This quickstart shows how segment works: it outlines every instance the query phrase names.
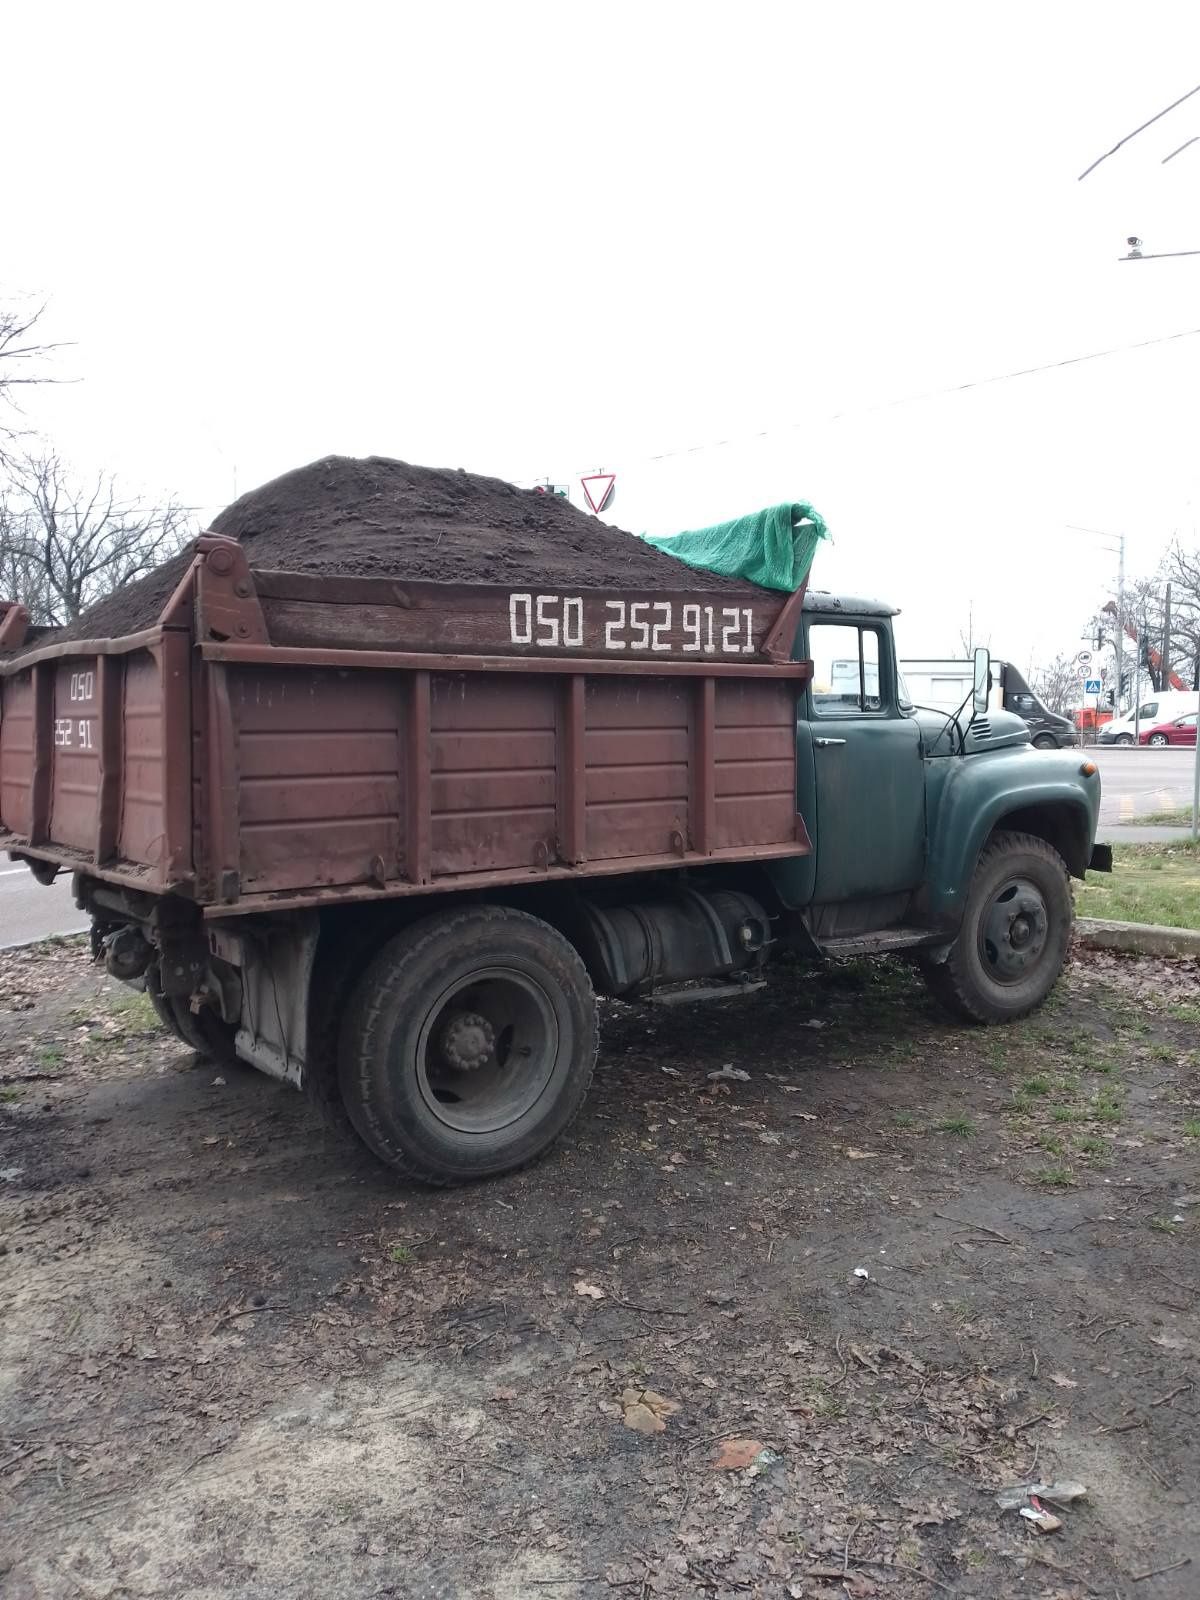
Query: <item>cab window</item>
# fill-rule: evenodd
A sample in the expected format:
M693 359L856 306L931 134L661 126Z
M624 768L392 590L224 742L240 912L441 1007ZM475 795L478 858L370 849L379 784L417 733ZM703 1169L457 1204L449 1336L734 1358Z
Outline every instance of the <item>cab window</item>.
M819 717L840 717L879 714L883 708L881 689L881 655L879 632L874 629L844 624L818 623L810 626L808 634L809 648L813 663L813 677L810 690L813 713Z

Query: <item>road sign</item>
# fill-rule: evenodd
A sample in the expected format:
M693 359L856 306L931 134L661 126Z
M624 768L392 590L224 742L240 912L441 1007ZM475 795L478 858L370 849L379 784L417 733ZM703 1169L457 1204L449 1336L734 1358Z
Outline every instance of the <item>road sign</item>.
M1089 678L1085 680L1084 688L1087 695L1100 695L1102 688L1102 680L1098 678Z
M600 514L611 501L615 484L615 473L596 473L581 478L581 483L589 505L594 513Z
M1076 661L1080 667L1086 668L1091 665L1093 658L1093 652L1089 649L1082 649L1077 653Z

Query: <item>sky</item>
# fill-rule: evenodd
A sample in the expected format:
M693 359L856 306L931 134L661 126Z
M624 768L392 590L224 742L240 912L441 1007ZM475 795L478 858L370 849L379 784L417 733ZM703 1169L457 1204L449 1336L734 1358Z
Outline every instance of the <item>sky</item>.
M618 473L609 519L634 531L674 532L791 499L816 504L835 537L818 555L813 585L880 596L899 606L902 655L958 654L961 633L1028 667L1078 647L1086 619L1116 583L1107 543L1068 526L1127 532L1130 572L1153 569L1171 535L1200 527L1200 335L978 388L957 385L1200 328L1200 257L1120 262L1129 233L1149 251L1200 249L1200 143L1164 166L1161 159L1200 129L1199 94L1077 182L1087 164L1200 80L1200 11L1183 3L1011 5L657 4L261 4L52 6L15 0L6 9L4 224L0 295L43 303L61 385L31 393L27 415L80 470L109 469L147 498L174 493L206 521L237 492L324 453L384 454L514 479L567 481L578 504L582 471Z

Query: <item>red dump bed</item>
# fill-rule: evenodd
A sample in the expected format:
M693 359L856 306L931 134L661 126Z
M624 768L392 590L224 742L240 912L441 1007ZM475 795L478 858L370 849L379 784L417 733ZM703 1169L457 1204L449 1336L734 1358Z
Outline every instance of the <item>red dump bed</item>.
M0 848L152 892L174 891L201 901L212 915L502 883L806 853L810 843L795 807L794 738L797 691L811 669L789 659L802 595L577 590L573 593L250 571L241 545L209 536L154 629L127 638L42 645L20 655L25 621L18 608L0 608L0 727Z

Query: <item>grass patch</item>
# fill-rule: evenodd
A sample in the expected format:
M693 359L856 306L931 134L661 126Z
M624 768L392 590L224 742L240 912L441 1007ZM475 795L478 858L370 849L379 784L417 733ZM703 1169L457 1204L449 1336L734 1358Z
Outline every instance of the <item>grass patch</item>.
M1047 1132L1043 1132L1038 1135L1038 1145L1049 1154L1060 1156L1064 1153L1064 1147L1061 1139Z
M1122 1119L1123 1109L1119 1100L1110 1089L1098 1095L1092 1105L1091 1115L1094 1120L1111 1124L1119 1123Z
M977 1131L975 1124L967 1117L962 1115L957 1115L943 1119L934 1125L934 1130L956 1135L965 1138L974 1137Z
M1052 1086L1049 1079L1036 1075L1025 1078L1021 1086L1021 1091L1023 1095L1031 1097L1035 1096L1042 1097L1049 1095L1052 1091Z
M1191 826L1193 813L1191 805L1181 807L1171 808L1138 816L1133 819L1133 825L1158 826Z
M1114 846L1112 874L1089 874L1085 883L1076 887L1076 910L1082 916L1193 929L1200 928L1200 850L1188 839L1176 843Z
M893 1114L893 1122L897 1127L906 1128L911 1128L916 1125L916 1118L913 1113L906 1111L899 1111Z
M21 1090L14 1087L4 1087L0 1089L0 1103L13 1103L17 1101L21 1098Z
M1200 1023L1200 1005L1185 1003L1168 1008L1168 1016L1175 1020L1190 1023Z
M1036 1181L1043 1186L1054 1188L1063 1188L1071 1186L1074 1180L1070 1168L1060 1165L1040 1169L1035 1175Z
M145 992L126 991L113 996L108 1003L109 1013L120 1021L124 1030L129 1033L153 1031L159 1027L159 1020L149 997Z
M1185 1138L1192 1139L1200 1139L1200 1119L1192 1119L1184 1122L1182 1130Z
M1057 1105L1050 1108L1051 1119L1058 1123L1072 1123L1081 1119L1081 1114L1078 1108L1066 1105Z
M1109 1152L1108 1143L1101 1136L1086 1134L1079 1137L1076 1142L1076 1147L1081 1154L1093 1158L1105 1155Z
M413 1251L410 1247L403 1245L396 1245L389 1249L388 1254L389 1260L398 1265L411 1265L416 1259Z
M47 1070L55 1070L62 1065L64 1057L64 1048L58 1045L46 1045L37 1052L36 1059L39 1066Z

